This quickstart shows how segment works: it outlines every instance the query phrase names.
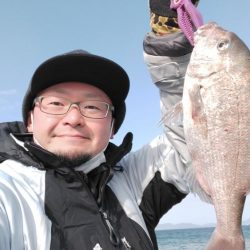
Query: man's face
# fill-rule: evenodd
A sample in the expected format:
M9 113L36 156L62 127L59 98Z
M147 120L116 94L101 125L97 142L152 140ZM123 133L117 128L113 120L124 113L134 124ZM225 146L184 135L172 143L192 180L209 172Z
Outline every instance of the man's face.
M112 115L110 110L106 118L98 119L87 118L81 115L77 106L73 105L67 113L63 115L55 115L47 114L41 111L38 104L36 104L32 112L30 112L27 127L29 132L33 132L34 141L47 150L57 155L60 155L69 158L74 158L85 155L94 156L103 150L107 145L109 140L113 133L111 126L112 120ZM91 100L96 100L105 102L112 105L110 98L101 90L91 85L77 82L64 82L66 83L61 83L48 88L40 93L39 96L53 96L65 98L73 102L81 102Z

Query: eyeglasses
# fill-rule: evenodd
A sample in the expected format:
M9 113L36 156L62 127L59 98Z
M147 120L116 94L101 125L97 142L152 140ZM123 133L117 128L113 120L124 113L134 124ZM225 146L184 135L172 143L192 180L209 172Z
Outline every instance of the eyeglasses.
M62 115L67 113L70 109L72 105L76 105L79 109L81 115L88 118L98 119L102 119L106 117L107 117L109 111L114 112L114 106L105 102L93 100L90 100L82 102L72 102L69 100L61 97L49 96L39 96L34 99L33 105L34 105L39 102L39 107L41 111L48 114L57 115Z

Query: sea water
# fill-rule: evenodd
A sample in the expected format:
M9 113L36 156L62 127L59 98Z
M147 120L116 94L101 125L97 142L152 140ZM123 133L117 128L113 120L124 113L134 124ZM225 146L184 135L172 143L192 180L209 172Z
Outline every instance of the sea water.
M156 232L157 239L159 248L159 250L204 250L210 238L212 233L215 229L211 227L209 228L204 228L186 229L164 230L160 230ZM246 250L250 250L250 225L246 225L248 226L243 226L243 231L245 239L246 245Z

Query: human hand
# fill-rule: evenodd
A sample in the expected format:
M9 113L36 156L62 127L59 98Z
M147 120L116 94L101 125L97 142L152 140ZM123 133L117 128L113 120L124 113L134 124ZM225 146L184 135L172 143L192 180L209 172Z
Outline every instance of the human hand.
M180 31L177 20L177 12L174 10L170 9L171 0L149 0L150 9L151 13L150 18L150 25L152 29L153 32L157 35L164 35L166 34L175 32ZM198 5L199 0L192 0L192 4Z

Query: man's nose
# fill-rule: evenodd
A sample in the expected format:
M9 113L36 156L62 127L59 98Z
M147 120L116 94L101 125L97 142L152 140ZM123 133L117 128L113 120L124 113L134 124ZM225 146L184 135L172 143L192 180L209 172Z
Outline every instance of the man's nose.
M81 125L85 123L85 119L84 116L81 115L79 107L77 104L72 104L65 116L64 118L64 122L73 125L71 126L76 126Z

